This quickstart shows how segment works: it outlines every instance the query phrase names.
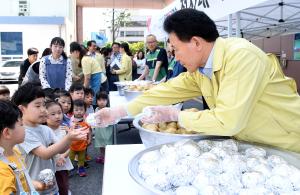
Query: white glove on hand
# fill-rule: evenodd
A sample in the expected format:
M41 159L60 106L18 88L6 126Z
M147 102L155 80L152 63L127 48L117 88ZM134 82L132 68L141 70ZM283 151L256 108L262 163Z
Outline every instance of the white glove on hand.
M98 111L94 114L90 114L86 119L86 121L90 126L95 127L105 127L118 123L123 117L127 116L127 114L126 110L123 106L119 106L119 107L108 108L104 108Z
M178 107L172 106L150 106L152 107L148 107L144 108L143 112L143 116L141 119L142 122L145 123L151 124L158 123L174 121L178 121L178 117L180 110Z

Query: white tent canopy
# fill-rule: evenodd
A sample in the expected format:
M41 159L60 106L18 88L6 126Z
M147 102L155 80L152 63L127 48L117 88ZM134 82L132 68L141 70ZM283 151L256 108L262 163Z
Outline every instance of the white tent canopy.
M216 0L212 1L208 0L196 1L198 0L191 1L177 0L162 10L161 14L157 16L153 16L151 20L150 31L157 35L160 40L167 36L163 31L162 26L164 20L166 16L183 7L191 7L205 12L215 21L218 29L221 36L241 36L248 39L254 39L264 37L269 37L284 34L298 32L300 31L300 17L298 16L300 13L300 1L292 0L245 0L237 2L236 0ZM194 1L194 5L190 3Z
M239 11L238 14L232 14L232 34L234 37L237 33L241 33L241 36L248 39L254 39L268 37L277 36L279 35L300 32L300 1L290 0L270 0L268 1L249 8ZM218 29L221 36L228 36L228 17L222 17L224 18L215 21ZM240 21L240 25L238 24Z

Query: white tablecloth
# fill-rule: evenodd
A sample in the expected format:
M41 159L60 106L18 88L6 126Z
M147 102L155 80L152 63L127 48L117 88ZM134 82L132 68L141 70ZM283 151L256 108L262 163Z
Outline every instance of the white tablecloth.
M129 161L133 158L133 156L144 149L145 149L144 145L140 144L132 144L128 145L110 145L106 146L106 153L103 178L102 195L117 195L121 194L128 195L154 195L152 193L138 184L133 180L129 174L128 169L128 165Z
M110 103L110 107L114 107L126 104L127 102L128 104L128 102L125 97L126 96L120 96L118 91L110 91L109 93Z

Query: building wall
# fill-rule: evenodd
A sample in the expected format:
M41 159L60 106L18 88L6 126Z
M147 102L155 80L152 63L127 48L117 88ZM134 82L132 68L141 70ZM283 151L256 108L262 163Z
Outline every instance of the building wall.
M28 4L28 16L19 16L19 0L0 0L0 32L23 32L23 56L26 56L26 50L30 47L35 46L41 51L46 47L48 47L52 38L58 36L64 39L66 44L65 51L69 51L69 43L76 40L76 0L27 0ZM56 18L62 18L63 22L59 21L57 22ZM49 17L46 19L43 17ZM28 36L30 34L33 36ZM9 18L9 20L5 19Z
M76 6L76 1L72 0L27 0L29 8L29 16L58 16L67 17L72 21L74 17L73 18L73 13L70 12L72 11L74 6ZM18 16L19 14L19 0L0 0L0 16Z
M116 40L120 42L121 41L130 42L134 42L145 41L145 37L147 34L147 29L146 22L149 16L143 15L134 15L138 13L135 13L133 12L131 16L130 17L130 21L128 22L144 22L145 24L145 26L136 26L132 25L121 27L119 31L119 34ZM143 36L127 36L126 34L130 33L131 32L143 32ZM125 33L121 34L122 30Z
M45 48L49 47L51 39L56 36L59 36L66 33L66 29L64 26L56 25L21 25L20 24L16 25L10 25L0 24L0 31L3 32L22 32L23 40L23 58L27 58L27 49L31 47L36 47L40 52L39 56Z
M294 45L294 34L288 34L290 35L276 36L269 38L259 39L255 40L251 40L251 42L260 48L264 51L268 53L275 53L279 57L283 54L287 55L286 56L286 62L287 66L283 68L284 73L288 76L294 78L297 84L298 92L300 91L300 61L298 60L294 60L294 55L293 51Z

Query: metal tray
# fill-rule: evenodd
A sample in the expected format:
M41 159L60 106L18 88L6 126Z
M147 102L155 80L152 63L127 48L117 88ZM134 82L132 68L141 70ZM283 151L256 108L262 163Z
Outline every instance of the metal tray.
M148 130L142 127L142 123L140 121L142 115L137 115L139 116L136 116L133 122L133 124L139 131L140 136L142 141L146 148L151 147L157 145L173 142L178 141L182 139L190 139L194 140L209 139L223 138L224 139L226 137L219 136L215 136L200 134L180 134L166 133Z
M124 95L127 101L131 101L143 93L143 91L136 91L126 90L125 88L124 93Z
M146 149L140 152L133 157L130 161L128 165L128 170L130 175L133 179L136 182L143 187L152 192L156 194L163 194L165 193L147 184L142 177L141 178L138 172L139 160L143 155L144 154L148 152L160 149L164 144L160 144L162 145L157 145ZM267 153L267 156L274 155L280 156L290 164L300 169L300 154L288 151L272 148L268 146L253 144L245 142L242 142L238 141L239 145L239 151L243 151L250 147L256 146L265 149ZM223 139L215 139L215 141L221 141L225 139ZM173 144L176 142L171 142L173 143L169 143L169 144ZM196 140L199 141L201 140Z

